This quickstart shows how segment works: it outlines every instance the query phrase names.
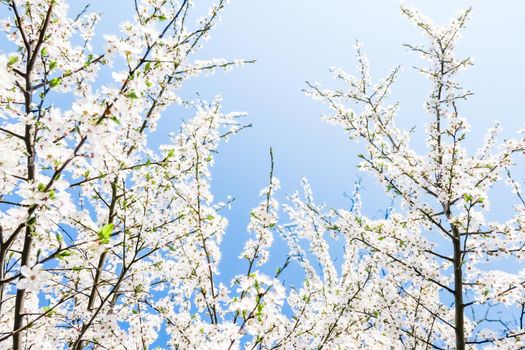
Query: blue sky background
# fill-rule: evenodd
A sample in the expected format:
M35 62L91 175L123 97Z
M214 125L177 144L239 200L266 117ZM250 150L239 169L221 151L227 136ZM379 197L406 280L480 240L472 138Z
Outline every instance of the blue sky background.
M276 165L275 174L281 179L282 189L279 196L281 200L300 188L300 180L304 175L310 181L317 199L333 207L348 207L351 201L343 194L352 192L354 182L363 175L362 192L365 213L376 218L380 218L390 203L374 180L357 171L356 165L361 146L348 140L341 128L329 125L320 120L320 115L329 111L326 106L304 95L305 80L320 81L325 87L335 87L327 68L334 66L354 73L355 59L353 45L356 38L362 42L369 59L373 80L381 79L392 68L400 64L405 68L393 90L393 98L402 102L398 124L409 128L416 125L415 148L424 151L424 124L430 119L421 108L431 85L411 67L425 64L418 56L403 47L403 43L425 43L425 39L416 27L400 15L399 2L387 0L366 1L322 0L232 0L222 14L222 20L203 49L195 57L201 59L217 57L256 59L257 63L238 68L231 72L196 78L186 83L180 94L187 99L199 95L209 101L217 94L222 95L224 111L247 111L254 126L233 137L221 147L213 173L213 189L218 201L230 195L236 198L231 210L223 213L231 220L224 244L223 279L240 272L237 257L245 239L250 210L259 202L258 191L268 183L269 147L274 149ZM458 55L474 57L476 64L460 76L466 88L476 93L468 102L461 105L460 111L472 125L472 136L467 144L474 150L480 143L485 131L496 120L501 121L507 137L524 125L523 95L525 41L516 39L525 31L525 4L519 0L498 2L449 0L435 1L413 0L405 3L416 7L440 24L446 21L459 10L471 5L474 9L457 51ZM132 0L109 1L93 0L91 10L103 13L97 33L116 32L119 23L132 14ZM167 142L167 132L177 129L181 119L189 117L189 111L166 113L150 143L155 145ZM492 199L494 216L504 218L509 206L509 191L499 191ZM196 12L205 11L210 1L197 1ZM278 243L276 252L279 257L285 253L284 245Z

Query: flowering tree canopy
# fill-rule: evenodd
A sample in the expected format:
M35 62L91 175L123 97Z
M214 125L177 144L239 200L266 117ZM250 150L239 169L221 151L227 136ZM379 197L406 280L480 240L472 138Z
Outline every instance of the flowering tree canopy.
M382 296L387 307L379 310L373 327L390 328L387 333L391 341L400 341L399 347L461 349L483 344L489 347L515 349L525 345L524 316L524 271L512 273L491 269L491 264L502 259L522 259L524 251L523 212L524 206L519 186L510 173L514 155L523 153L525 145L523 136L497 143L499 124L489 130L482 145L475 154L469 155L464 144L468 137L469 123L459 113L459 103L472 95L454 79L458 72L472 65L471 58L455 58L454 48L471 10L467 9L457 14L447 26L439 26L413 9L402 6L402 13L421 29L429 41L428 45L405 45L430 63L428 67L416 68L433 84L424 108L432 117L426 128L427 154L420 155L410 147L411 132L396 127L398 104L387 104L387 97L400 69L396 68L384 79L373 85L368 72L368 61L357 43L358 76L354 77L340 70L333 70L334 76L344 82L345 89L326 90L315 84L309 84L309 94L329 104L334 114L325 118L330 122L342 126L351 138L365 142L366 154L359 154L361 169L373 174L402 209L382 221L370 222L361 217L342 211L333 211L331 215L335 230L346 236L352 236L355 244L366 252L367 259L376 259L373 266L382 279L395 285L396 291L374 290ZM504 223L489 220L489 189L503 177L507 179L512 191L520 198L514 212ZM360 108L359 112L352 110L347 103L352 103Z
M220 212L230 204L214 200L210 184L214 155L220 143L244 128L243 113L222 113L219 98L210 103L184 100L176 92L188 78L210 71L230 68L250 61L214 59L200 62L192 57L217 22L226 0L210 5L207 15L194 21L190 0L136 0L133 20L120 24L120 34L104 35L104 50L93 47L94 31L100 15L86 11L70 17L65 0L1 0L10 15L1 22L13 52L0 54L0 301L0 349L147 349L162 339L162 347L178 349L237 349L472 348L478 346L513 349L525 346L523 320L525 316L524 273L492 270L489 263L504 258L521 259L525 248L522 221L525 205L518 182L510 175L514 155L524 151L524 138L497 142L498 125L489 131L479 151L470 156L464 146L469 124L459 115L458 104L470 95L453 77L472 60L456 58L452 51L471 10L459 13L448 26L438 26L411 9L402 7L402 12L426 33L428 46L407 45L431 63L419 71L433 82L425 107L432 118L426 129L428 152L422 156L410 147L411 132L395 126L398 104L387 104L390 89L400 71L398 67L375 85L370 82L367 59L357 44L358 71L357 78L337 69L332 72L346 87L330 91L309 83L307 93L327 103L334 113L325 119L343 127L352 138L366 144L360 168L375 175L400 206L382 220L371 220L361 213L358 190L351 210L329 209L315 203L308 181L303 182L304 195L294 194L283 207L287 219L279 219L279 205L274 196L280 185L273 171L273 153L267 187L260 192L261 202L249 214L248 236L239 259L243 262L229 285L218 280L222 241L228 224ZM153 150L147 143L148 136L169 106L184 104L195 112L171 137L171 142ZM489 221L488 189L504 177L520 202L505 223ZM275 272L266 267L276 233L288 244L289 252ZM302 269L304 277L294 287L284 283L282 277L290 263ZM337 264L329 248L335 238L345 251Z

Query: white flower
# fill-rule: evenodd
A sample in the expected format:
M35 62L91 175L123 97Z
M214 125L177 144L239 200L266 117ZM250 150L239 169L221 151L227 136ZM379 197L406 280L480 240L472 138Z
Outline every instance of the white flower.
M21 267L20 271L22 278L18 281L17 285L17 289L24 289L28 291L37 291L40 287L50 276L48 272L42 269L42 265L38 264L30 268L25 265Z
M8 72L8 60L6 56L2 55L0 55L0 90L3 94L5 89L6 90L7 90L11 88L13 83L11 76Z
M0 155L0 173L7 172L8 172L13 169L17 164L18 166L18 157L16 153L7 151L5 152L1 152Z

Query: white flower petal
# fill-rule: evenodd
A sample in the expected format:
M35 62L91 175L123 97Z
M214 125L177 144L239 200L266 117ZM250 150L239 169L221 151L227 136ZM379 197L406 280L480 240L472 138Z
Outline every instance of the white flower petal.
M19 280L16 285L17 289L27 289L29 285L29 281L31 281L27 278L23 278Z
M20 272L24 277L28 277L30 276L32 272L30 268L27 266L25 265L20 268Z

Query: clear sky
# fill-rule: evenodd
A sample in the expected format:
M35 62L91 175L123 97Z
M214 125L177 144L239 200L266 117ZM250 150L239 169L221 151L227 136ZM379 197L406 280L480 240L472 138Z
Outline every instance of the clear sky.
M398 123L409 128L415 125L418 135L414 141L415 148L423 151L424 124L429 120L422 107L430 84L411 67L424 64L417 55L404 48L403 43L424 43L425 39L413 25L400 15L399 2L388 0L365 1L349 0L232 0L222 15L222 20L197 58L237 58L256 59L257 63L228 72L195 79L187 83L180 94L189 99L197 94L210 101L216 93L223 96L224 111L246 111L254 127L234 136L228 144L222 146L214 168L213 187L217 200L224 200L229 194L236 198L232 210L224 214L231 220L225 243L225 275L234 272L241 241L244 241L250 209L258 203L258 191L267 184L269 163L268 149L271 145L275 151L276 173L283 184L280 199L300 188L300 179L304 176L309 179L318 200L334 207L349 206L349 200L343 195L352 191L354 181L365 174L357 172L356 165L360 146L347 140L342 130L320 121L320 115L328 111L327 107L305 96L301 91L305 86L305 80L319 81L326 86L334 86L327 68L334 66L353 72L355 65L353 44L356 39L361 41L369 58L373 79L380 79L394 66L401 65L405 68L393 90L393 98L402 102ZM448 0L434 1L412 0L405 3L414 6L437 22L445 22L460 9L473 5L471 20L459 43L458 54L475 58L475 65L461 76L464 86L477 94L461 106L460 112L470 120L474 136L469 144L476 148L486 128L496 120L501 121L507 136L522 127L524 118L523 106L525 41L518 39L525 30L525 3L521 1L476 1ZM107 1L93 0L91 9L103 12L103 21L97 32L115 31L119 22L132 12L132 0ZM362 190L365 212L372 217L379 217L389 204L374 180L364 177ZM151 145L167 142L167 133L175 129L184 115L165 115ZM210 1L196 1L198 10L204 10ZM499 195L491 201L505 203L505 195ZM496 214L504 211L496 205Z

